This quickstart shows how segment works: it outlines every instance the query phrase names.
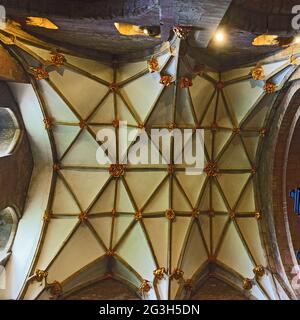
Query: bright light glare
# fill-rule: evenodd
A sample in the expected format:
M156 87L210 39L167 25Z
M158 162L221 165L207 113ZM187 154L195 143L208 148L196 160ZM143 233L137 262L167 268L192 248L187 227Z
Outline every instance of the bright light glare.
M223 32L221 31L217 31L217 33L215 35L215 41L220 43L223 42L224 42L225 38L225 36Z
M296 36L294 39L294 43L297 44L299 44L300 42L300 36Z

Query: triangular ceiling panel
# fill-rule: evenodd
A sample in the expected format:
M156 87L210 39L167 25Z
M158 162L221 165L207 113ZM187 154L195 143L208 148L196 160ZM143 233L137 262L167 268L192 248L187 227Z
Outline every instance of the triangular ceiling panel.
M229 141L232 136L232 132L230 131L225 130L223 131L219 131L215 133L214 140L214 157L216 158L226 145Z
M175 211L184 212L191 212L193 209L192 205L190 203L188 198L185 194L183 189L182 188L180 184L175 181L173 181L172 196L172 206Z
M100 238L104 243L107 248L111 247L110 246L111 227L112 225L112 217L108 217L104 216L106 217L94 217L89 219L89 221L92 226Z
M149 246L142 228L138 222L135 225L128 235L120 245L117 252L125 261L130 262L131 267L132 267L141 275L144 280L152 281L153 277L153 272L157 267L154 260Z
M80 115L84 119L88 117L95 107L99 104L101 100L108 91L108 87L107 87L100 83L83 76L75 72L65 69L62 75L57 72L50 72L50 79L61 92L68 100L73 106Z
M190 217L182 217L178 216L177 218L176 216L176 222L172 224L172 260L171 262L172 266L172 270L176 268L178 265L180 261L180 256L183 252L182 251L185 239L187 238L188 234L188 230L192 220Z
M77 67L93 75L98 77L107 82L112 83L113 81L113 71L112 67L106 64L102 63L98 61L88 59L80 57L65 54L66 62Z
M83 208L85 211L95 198L109 178L110 177L108 172L75 169L73 170L62 170L61 172L72 189L82 208Z
M204 106L203 112L200 116L200 125L205 127L209 127L213 124L215 123L215 114L217 99L217 95L216 93L208 106Z
M193 111L190 98L188 89L187 88L183 88L183 89L179 88L178 90L177 97L176 110L175 119L175 123L178 125L195 125L197 121L196 116L194 118L193 113Z
M250 250L256 261L257 265L263 265L263 266L267 265L267 262L265 254L262 248L262 245L260 237L259 238L260 233L257 220L254 218L246 218L242 217L244 218L237 218L237 222L241 232Z
M198 120L199 121L203 113L207 108L210 101L215 91L215 89L214 85L210 82L198 76L197 77L193 79L193 86L189 88L193 104Z
M114 109L114 99L113 94L109 94L98 108L94 114L89 118L89 123L109 124L113 124L112 123L115 118Z
M234 270L236 270L244 277L253 278L253 271L252 271L255 266L253 266L252 262L249 257L245 250L243 243L239 236L233 223L231 223L228 229L223 242L220 250L218 254L218 260Z
M59 250L71 235L75 227L78 222L78 218L76 216L75 218L63 219L52 219L48 226L47 233L44 239L37 267L41 270L45 270L48 266L51 261Z
M217 102L216 123L219 127L232 128L233 128L234 125L232 117L229 110L227 108L224 100L224 96L221 94L220 93Z
M115 181L110 181L102 191L99 197L95 202L91 208L92 209L88 212L91 214L96 213L105 213L110 212L114 209L115 189Z
M77 165L79 166L83 164L87 166L99 166L96 157L97 151L100 147L98 144L86 129L84 129L74 143L62 161L64 165Z
M117 70L117 81L120 82L121 82L130 78L142 72L147 72L147 63L144 61L140 62L138 62L122 64Z
M237 206L236 211L240 213L247 212L255 212L256 210L255 201L254 188L253 181L250 181L244 191Z
M247 173L245 174L222 174L217 177L218 181L227 200L231 208L234 208L237 203L238 200L250 176L251 175Z
M169 223L168 219L164 218L144 218L143 221L146 231L148 234L151 243L153 247L154 253L157 259L159 267L163 267L167 268L168 264L168 259L167 261L168 253L168 241Z
M134 214L135 210L133 206L132 201L133 200L131 200L123 181L121 180L120 180L117 185L116 206L116 211L119 212L124 212L126 213L133 212Z
M195 207L199 197L201 191L203 187L204 183L206 179L206 175L202 174L201 175L189 176L184 172L176 172L176 177L179 181L182 187L187 195L193 206L194 207Z
M112 237L112 242L113 248L117 244L128 228L135 220L134 221L133 215L117 215L114 221L114 225Z
M243 126L246 129L252 129L260 130L264 125L267 113L269 111L270 107L267 102L271 102L271 98L273 98L273 96L269 95L262 100L262 102L259 107L254 110L248 118Z
M223 197L216 183L214 181L210 183L212 184L211 190L212 204L212 209L215 211L221 212L225 212L228 210L226 201L229 201Z
M264 93L263 88L258 86L256 87L252 87L250 79L245 81L242 81L232 85L226 86L224 89L224 93L228 104L237 120L239 124L245 116L253 106L257 103L259 99Z
M154 104L162 89L162 85L160 83L160 79L159 74L155 73L149 73L129 83L122 88L121 93L129 105L132 106L134 110L138 113L141 120L144 121L148 112ZM141 96L136 93L141 93Z
M226 214L224 215L217 215L213 217L212 222L212 240L213 244L212 245L214 252L215 252L220 242L220 240L222 244L223 240L221 237L227 222L228 222L228 215Z
M199 222L203 235L204 239L209 249L210 245L210 217L208 215L200 214L198 220L199 218Z
M103 249L100 245L97 240L91 232L87 225L81 224L62 250L49 269L49 274L48 278L52 283L54 280L58 281L62 281L69 277L76 272L90 263L94 261L105 253ZM64 266L62 269L62 265Z
M56 148L58 156L58 159L60 159L77 136L80 130L81 129L77 126L65 126L57 125L52 128L52 132L54 137L55 143Z
M259 137L258 133L252 132L245 132L242 137L247 153L251 160L253 164L255 161L257 150L260 140L260 135Z
M128 109L128 107L118 95L116 96L117 114L117 120L124 122L127 122L127 125L138 126L139 124L136 119L132 113L133 111Z
M155 194L148 203L144 209L144 213L164 212L169 209L169 182L165 181L160 187L158 191Z
M251 163L250 163L242 143L240 137L239 138L238 136L233 139L231 143L222 155L219 161L219 164L220 168L225 169L250 169L252 168Z
M212 209L210 203L210 198L211 200L210 193L210 182L206 183L204 190L203 188L203 193L200 194L199 210L202 211L210 211Z
M198 224L194 223L191 230L185 251L181 266L181 269L184 270L184 277L189 280L201 266L207 261L208 257L206 250L197 225Z
M71 191L66 185L60 177L58 177L56 182L54 194L54 198L52 206L52 210L54 214L77 214L79 215L81 210L80 209Z
M207 152L210 159L213 159L213 133L209 130L205 130L204 133L204 144Z
M47 81L43 80L43 81L38 82L38 86L41 90L45 104L46 104L46 108L50 116L56 121L74 123L78 123L79 121L75 115L66 104L60 97L55 90L51 87Z
M161 171L151 172L143 171L145 172L127 172L125 178L128 185L133 195L137 205L139 209L143 207L146 202L152 194L158 187L166 176L166 172Z
M163 91L156 105L147 122L148 126L164 126L169 125L172 121L172 113L173 97L175 89L174 85L169 87L167 87L163 88Z

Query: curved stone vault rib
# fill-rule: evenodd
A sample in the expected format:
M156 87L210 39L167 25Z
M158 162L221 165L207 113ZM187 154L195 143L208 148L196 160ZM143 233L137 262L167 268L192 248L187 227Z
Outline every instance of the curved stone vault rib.
M184 289L192 290L203 270L210 270L215 265L236 276L236 285L258 299L279 299L277 288L273 278L260 230L264 218L260 208L257 184L261 146L267 131L268 117L278 91L268 93L264 89L265 81L254 81L250 74L253 66L229 71L223 74L206 70L192 74L194 60L180 51L182 44L179 39L172 44L172 49L156 57L159 67L156 72L149 72L146 61L108 66L100 62L65 54L51 53L50 48L42 48L20 40L9 49L33 75L32 82L40 101L45 117L44 121L53 149L53 182L48 206L45 210L43 234L31 272L32 277L39 269L47 272L46 287L58 280L64 293L70 290L69 282L89 266L96 265L99 260L104 261L99 270L102 276L113 275L123 276L136 287L140 287L142 297L146 299L171 299L182 297ZM100 166L96 161L96 151L102 144L95 139L99 128L109 128L119 132L119 121L127 120L130 130L160 128L172 129L201 128L205 130L205 172L199 176L187 176L184 171L185 166L151 165L127 165L116 175L112 175L110 164ZM267 81L274 84L279 90L298 67L286 60L263 65ZM28 281L21 296L26 299L50 297L43 292L45 287L36 282ZM168 87L159 82L164 75L170 75L173 81ZM189 86L183 86L182 78L192 80ZM111 268L111 261L124 267ZM56 64L52 60L60 56L62 61ZM135 146L129 143L129 149Z

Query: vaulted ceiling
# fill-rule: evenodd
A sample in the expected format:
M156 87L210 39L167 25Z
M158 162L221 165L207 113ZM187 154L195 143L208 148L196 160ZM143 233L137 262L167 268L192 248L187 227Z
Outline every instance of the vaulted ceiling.
M270 242L266 235L268 228L262 207L262 196L258 181L263 175L261 169L261 157L266 136L271 125L271 116L280 91L291 82L299 79L297 46L282 53L234 68L244 60L231 61L237 52L230 56L230 50L223 55L225 68L216 69L216 52L210 57L198 48L205 44L197 42L198 30L185 39L174 36L154 50L153 54L137 59L125 55L92 57L95 53L84 55L87 51L95 49L88 45L75 51L77 40L63 49L64 32L60 41L52 44L50 34L29 31L39 37L32 36L14 24L8 24L0 37L3 47L19 64L27 74L29 84L12 83L10 87L21 109L33 147L36 169L29 192L28 203L12 256L7 265L8 289L4 294L4 298L45 299L66 297L79 288L106 279L113 278L124 283L146 299L171 299L192 297L196 289L204 287L216 278L236 289L245 298L267 300L295 298L288 282L274 271L274 257L270 252ZM102 142L96 139L100 129L110 129L119 134L121 121L127 121L130 133L135 136L140 132L146 132L151 146L160 153L162 147L151 140L150 129L192 129L194 141L196 129L204 129L204 172L200 175L186 175L187 163L177 166L175 155L171 159L171 165L129 164L116 168L110 164L100 166L95 156L102 150ZM247 5L242 1L234 1L229 12ZM157 70L149 70L149 60L158 62ZM18 253L27 256L26 264L20 264ZM163 85L161 76L170 76L171 83ZM227 8L222 7L223 12L213 24L216 28ZM263 72L258 80L252 70L256 68ZM127 150L133 150L135 145L128 142ZM21 12L12 10L9 14L18 16ZM27 238L29 230L33 224L32 236ZM206 60L212 57L212 63L205 66ZM174 139L170 147L174 150Z

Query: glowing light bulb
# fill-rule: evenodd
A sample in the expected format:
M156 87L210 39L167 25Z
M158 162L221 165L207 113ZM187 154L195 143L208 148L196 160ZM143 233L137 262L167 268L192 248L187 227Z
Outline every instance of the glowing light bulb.
M294 43L297 44L299 44L300 42L300 36L296 36L294 39Z
M225 36L223 32L219 30L215 35L215 41L219 43L224 42L225 38Z

